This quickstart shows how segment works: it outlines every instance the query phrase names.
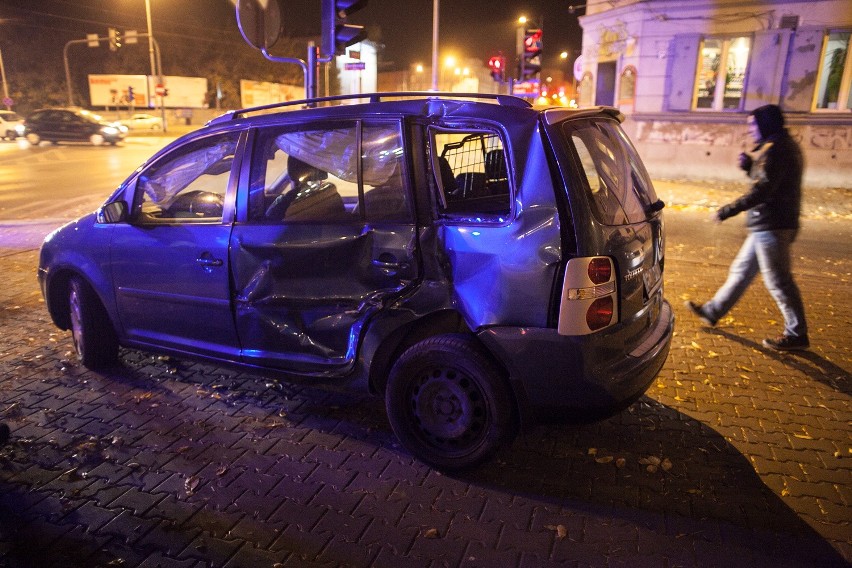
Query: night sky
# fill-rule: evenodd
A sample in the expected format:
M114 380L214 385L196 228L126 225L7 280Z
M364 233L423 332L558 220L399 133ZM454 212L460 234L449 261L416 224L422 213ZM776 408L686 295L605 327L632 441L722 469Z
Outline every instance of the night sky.
M519 0L515 2L502 2L498 0L444 0L440 6L440 52L442 56L451 53L459 58L472 57L484 61L501 51L508 56L514 55L517 18L521 15L544 22L544 65L558 65L558 55L562 50L578 51L581 44L581 33L576 16L568 12L569 0ZM105 35L108 27L146 31L145 0L0 0L0 18L24 19L36 34L60 34L73 33L75 38L83 38L87 32ZM433 0L369 0L367 6L350 17L351 22L367 26L372 33L370 38L385 46L380 56L384 69L403 69L414 63L431 64ZM168 34L181 35L191 42L194 38L215 41L217 30L236 27L235 9L231 0L151 0L154 36ZM286 34L295 37L320 35L320 0L281 0L282 23ZM2 29L0 25L0 46L2 46Z

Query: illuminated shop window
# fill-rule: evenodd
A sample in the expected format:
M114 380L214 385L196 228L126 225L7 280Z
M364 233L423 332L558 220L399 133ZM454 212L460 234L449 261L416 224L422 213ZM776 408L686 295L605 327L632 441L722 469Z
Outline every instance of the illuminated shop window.
M697 72L693 108L712 110L740 110L742 105L744 81L748 63L751 41L749 37L737 37L733 38L707 38L702 42Z
M819 71L818 86L814 105L814 109L837 110L852 110L852 60L849 56L850 38L852 38L852 32L832 32L826 35Z

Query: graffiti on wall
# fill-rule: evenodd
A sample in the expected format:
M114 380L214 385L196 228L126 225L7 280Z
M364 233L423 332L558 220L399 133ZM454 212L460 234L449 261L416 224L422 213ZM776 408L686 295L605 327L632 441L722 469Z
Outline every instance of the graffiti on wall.
M700 124L689 124L664 121L638 121L637 126L637 139L643 142L669 144L732 147L730 146L749 147L751 143L744 125L706 123ZM793 127L789 129L792 137L805 149L840 151L852 149L852 127L840 125L827 125L823 126L811 126Z
M852 149L852 127L826 126L815 126L811 128L809 143L815 148L826 150L848 150Z

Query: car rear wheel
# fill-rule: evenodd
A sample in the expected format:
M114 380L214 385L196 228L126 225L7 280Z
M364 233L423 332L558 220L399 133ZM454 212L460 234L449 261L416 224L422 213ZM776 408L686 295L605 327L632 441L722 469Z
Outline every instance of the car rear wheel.
M92 134L90 137L90 141L93 145L98 146L103 144L105 140L104 136L100 134Z
M510 443L516 433L516 419L511 391L502 371L470 336L454 335L437 336L423 340L406 350L391 370L386 391L386 410L393 430L404 446L423 462L442 470L457 470L472 467L489 459L500 447Z
M38 134L34 133L30 133L26 135L26 139L31 145L35 146L39 145L41 141L41 137Z
M102 369L115 364L118 357L118 342L105 309L97 296L90 286L81 277L72 277L69 286L69 311L73 344L80 362L86 367L92 369Z

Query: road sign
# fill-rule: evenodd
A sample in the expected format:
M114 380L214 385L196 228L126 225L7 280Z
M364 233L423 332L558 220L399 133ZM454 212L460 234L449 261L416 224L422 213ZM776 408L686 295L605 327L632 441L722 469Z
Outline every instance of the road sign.
M364 70L366 67L365 62L361 61L357 62L344 63L345 70Z
M155 88L155 94L158 96L164 96L166 92L165 86L161 84L157 84Z

